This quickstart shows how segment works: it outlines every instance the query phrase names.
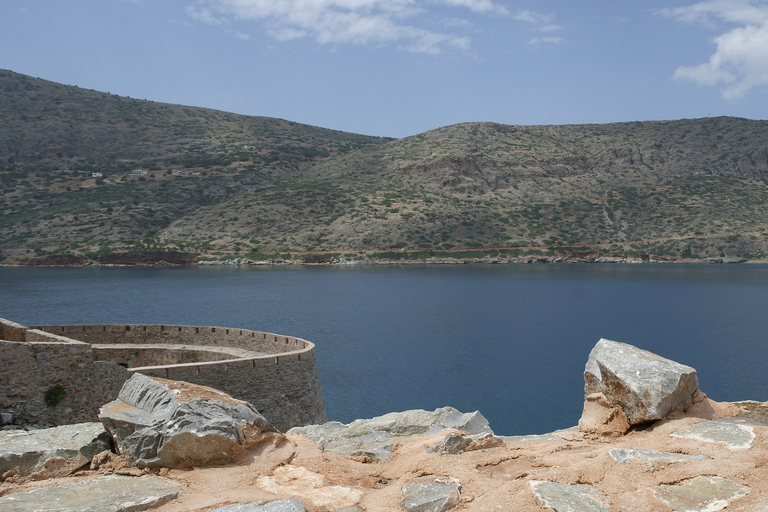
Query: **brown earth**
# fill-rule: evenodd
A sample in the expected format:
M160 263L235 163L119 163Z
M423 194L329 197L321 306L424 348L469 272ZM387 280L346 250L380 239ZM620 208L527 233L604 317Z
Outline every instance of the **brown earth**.
M217 467L161 470L160 474L179 484L182 489L179 499L156 508L162 512L198 512L229 504L299 498L310 512L334 511L342 507L356 505L369 512L401 510L400 500L402 487L407 484L432 482L438 479L457 479L461 485L462 502L453 511L543 510L531 491L530 481L547 480L571 484L590 484L606 495L614 511L653 512L671 510L653 494L656 488L700 475L718 475L750 488L749 494L730 503L728 511L755 511L768 502L768 425L765 421L768 403L729 404L715 402L700 394L687 413L675 413L645 429L635 430L619 437L602 437L571 430L558 433L564 440L531 442L510 439L503 446L467 452L456 455L428 453L426 449L442 441L446 432L416 438L394 446L392 460L377 462L323 451L322 446L301 435L268 434L233 464ZM671 433L703 420L746 416L758 422L754 428L756 437L750 449L738 451L716 444L670 437ZM679 463L635 461L623 464L615 462L608 453L613 448L637 448L706 455L710 460ZM140 474L138 470L121 465L118 457L113 456L94 471L81 471L76 477L42 482L5 482L0 485L0 494L23 491L42 486L58 485L107 473Z

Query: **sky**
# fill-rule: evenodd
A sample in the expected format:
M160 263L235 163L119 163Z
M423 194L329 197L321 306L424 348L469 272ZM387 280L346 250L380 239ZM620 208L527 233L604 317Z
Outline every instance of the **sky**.
M487 121L517 125L600 123L724 116L768 120L768 0L646 0L639 2L616 0L137 0L2 0L0 7L0 68L62 83L140 99L211 108L241 114L275 117L349 132L400 138L460 122Z

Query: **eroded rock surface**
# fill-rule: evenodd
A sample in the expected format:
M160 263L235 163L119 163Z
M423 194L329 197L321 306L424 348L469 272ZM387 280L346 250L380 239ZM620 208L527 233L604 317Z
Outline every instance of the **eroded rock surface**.
M460 484L456 483L431 482L404 486L402 492L401 503L404 509L410 512L444 512L458 505L461 501Z
M541 505L559 512L605 512L611 508L610 504L604 502L605 496L592 486L584 484L570 484L548 481L532 481L530 485L534 494Z
M93 422L29 431L18 430L0 431L0 476L7 478L12 476L23 477L33 475L37 479L52 478L66 476L88 464L97 453L110 449L109 436L101 423Z
M585 369L585 397L601 394L608 400L608 407L620 406L630 425L634 425L663 418L673 411L687 409L691 403L692 396L698 389L698 378L694 369L630 345L602 338L591 351Z
M716 476L699 476L677 484L662 486L655 495L676 512L713 512L726 508L730 501L748 495L749 489L730 480Z
M46 487L27 492L12 494L0 498L0 509L4 512L60 512L65 511L88 512L137 512L149 509L176 498L179 492L179 487L167 479L155 476L130 477L113 475L101 477L58 487Z
M207 512L307 512L301 501L297 499L275 501L267 504L259 502L231 505L211 509Z
M276 430L253 406L214 389L187 383L147 377L140 374L134 374L124 385L117 399L102 407L99 417L104 426L114 439L119 453L126 457L139 467L176 467L180 465L201 465L230 462L261 437L262 432Z
M446 429L454 429L474 434L492 433L487 421L480 412L462 413L451 407L443 407L432 412L419 410L391 413L371 419L360 419L346 425L338 422L331 422L320 425L292 428L289 433L302 434L323 445L325 450L348 455L367 457L373 460L388 460L391 456L393 443L403 441L421 435L436 433Z

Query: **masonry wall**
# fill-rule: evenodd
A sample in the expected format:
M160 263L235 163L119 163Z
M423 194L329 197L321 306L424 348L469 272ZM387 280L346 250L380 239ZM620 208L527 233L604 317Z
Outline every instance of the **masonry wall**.
M216 388L236 398L250 402L271 422L281 431L287 431L290 427L324 423L327 419L316 364L314 349L298 354L292 354L269 357L233 360L214 363L172 365L163 367L137 368L132 370L146 375L189 382Z
M158 343L221 346L246 349L267 354L276 354L305 348L308 342L299 338L251 330L206 326L166 325L143 325L126 324L122 325L48 325L31 327L47 332L93 344L126 343L138 344L145 343Z
M314 344L299 338L249 330L204 326L130 325L48 325L11 331L27 342L6 343L0 349L0 409L9 410L28 423L59 424L96 420L99 407L115 398L123 382L134 372L213 387L252 404L279 429L284 431L292 427L326 422L326 414L315 360ZM146 344L191 345L250 350L258 355L239 357L208 349L146 348L141 349L120 347L128 343L137 345ZM45 391L59 383L67 389L66 399L56 408L45 407L43 399ZM115 363L141 364L146 365L127 369ZM110 347L91 347L91 344L114 345Z
M114 363L94 361L90 346L37 331L27 331L27 337L32 340L24 342L0 340L0 410L12 413L16 424L56 425L96 421L99 408L110 401L114 400L123 384L131 375L126 369ZM45 404L45 391L59 385L63 387L66 394L61 402L53 407Z

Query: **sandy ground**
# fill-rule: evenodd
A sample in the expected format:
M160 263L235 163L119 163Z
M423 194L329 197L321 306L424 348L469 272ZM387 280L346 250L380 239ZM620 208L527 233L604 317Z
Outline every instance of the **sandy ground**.
M266 434L263 439L243 454L236 464L214 467L154 471L180 484L182 490L178 499L156 508L162 512L203 511L222 505L293 498L300 498L310 512L333 511L342 507L356 505L369 512L401 511L401 488L407 484L432 482L440 478L457 480L461 485L462 502L453 511L543 510L531 491L530 481L547 480L571 484L590 484L606 495L613 511L654 512L672 510L653 495L659 485L676 483L698 475L717 475L749 487L750 493L733 501L726 511L768 511L768 424L754 426L755 439L749 450L732 450L722 444L670 437L671 433L703 420L747 415L764 421L768 404L753 404L749 413L743 406L713 402L702 395L686 414L677 413L642 430L633 430L622 436L602 436L574 431L563 433L564 441L528 442L510 441L499 447L466 452L456 455L427 453L426 449L441 441L446 433L418 437L394 447L394 456L388 461L374 462L323 451L321 446L300 435ZM710 460L679 463L634 461L627 463L616 463L608 453L612 448L649 449L709 456ZM41 482L6 482L0 485L0 494L27 490L44 485L58 485L114 471L130 473L131 469L121 467L118 460L111 460L94 471L81 472L77 477Z

